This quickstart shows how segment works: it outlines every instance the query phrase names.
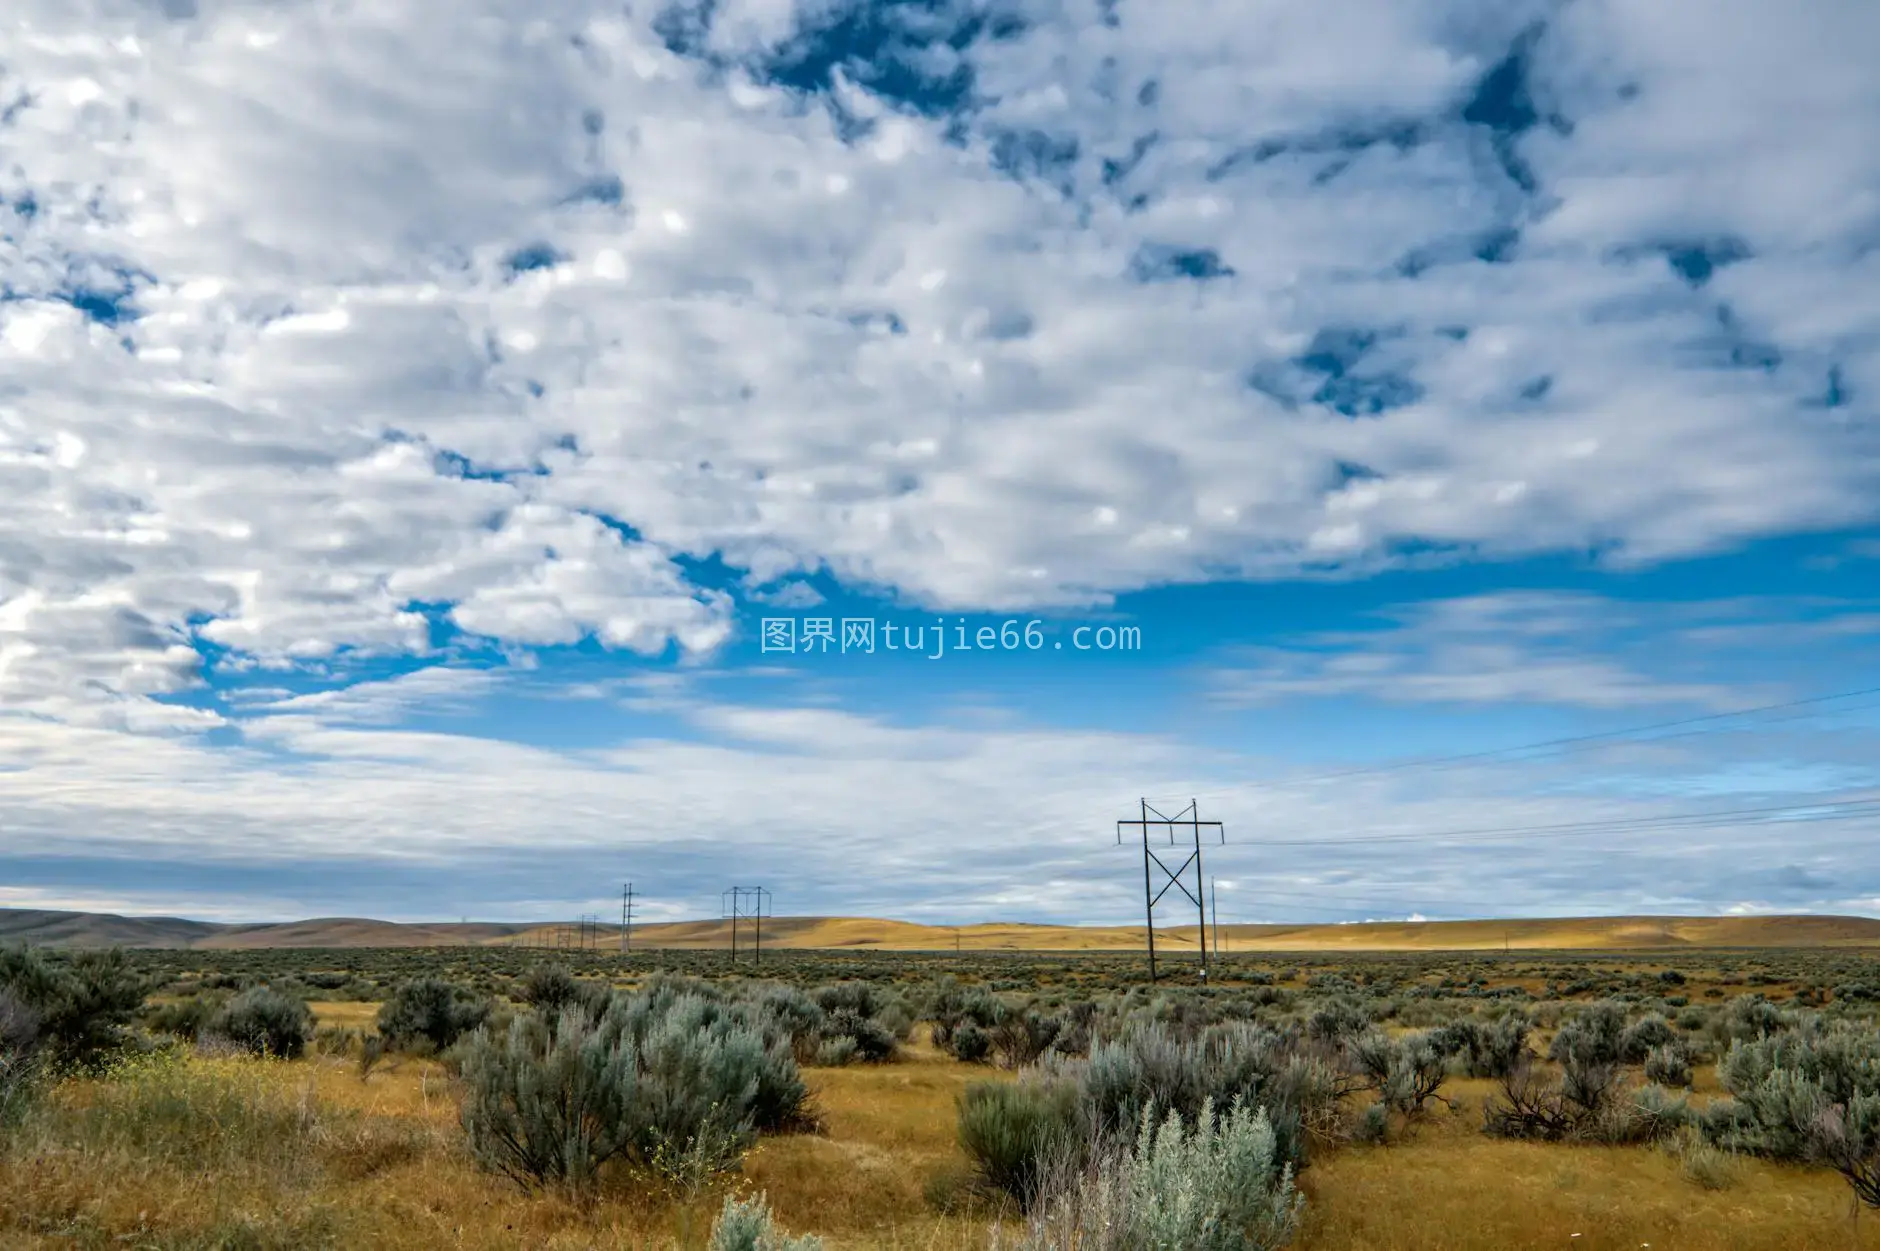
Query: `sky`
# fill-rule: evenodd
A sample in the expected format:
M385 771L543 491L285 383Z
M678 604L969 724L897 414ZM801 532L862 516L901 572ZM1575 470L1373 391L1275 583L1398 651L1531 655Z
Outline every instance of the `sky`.
M777 914L1126 923L1142 918L1142 850L1115 826L1147 804L1224 823L1202 860L1223 921L1880 911L1880 76L1880 8L1861 0L1582 1L1198 0L13 0L0 22L0 905L251 920L316 916L539 921L612 914L629 879L647 920L718 916L726 887L765 885Z

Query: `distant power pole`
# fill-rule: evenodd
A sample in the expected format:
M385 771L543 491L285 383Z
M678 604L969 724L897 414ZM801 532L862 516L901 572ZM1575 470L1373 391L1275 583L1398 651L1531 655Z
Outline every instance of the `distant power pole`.
M1143 799L1141 803L1141 817L1136 820L1117 821L1117 841L1120 846L1124 827L1135 827L1140 830L1143 848L1147 943L1151 981L1158 978L1154 938L1154 908L1171 886L1178 888L1198 910L1198 941L1201 979L1205 982L1208 974L1207 951L1207 906L1204 902L1201 828L1206 825L1221 831L1220 841L1224 844L1224 827L1220 821L1200 821L1196 800L1172 818L1161 813ZM1170 847L1175 847L1175 827L1188 827L1192 832L1193 849L1177 868L1172 869L1150 848L1149 833L1151 825L1168 831ZM1151 865L1166 879L1160 890L1155 889ZM1194 871L1194 886L1190 889L1186 878L1191 864Z
M1215 879L1209 878L1209 908L1213 918L1213 937L1215 951L1218 957L1222 950L1219 927L1219 912L1215 890L1216 884Z
M753 942L752 946L754 963L761 963L761 921L771 894L761 886L750 887L734 886L721 893L722 913L730 922L731 959L735 963L737 956L737 942L740 920L748 919L753 922Z
M623 890L622 903L622 939L621 950L623 955L630 951L630 941L633 916L633 902L635 895L632 883L628 882Z

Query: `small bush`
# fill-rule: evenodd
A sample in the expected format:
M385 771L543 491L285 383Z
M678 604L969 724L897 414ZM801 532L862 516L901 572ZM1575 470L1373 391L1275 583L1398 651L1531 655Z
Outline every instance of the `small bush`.
M1093 1045L1089 1059L1068 1070L1078 1081L1084 1115L1096 1137L1129 1132L1152 1103L1159 1113L1175 1111L1192 1121L1205 1101L1224 1108L1237 1100L1265 1107L1287 1163L1297 1172L1307 1166L1307 1131L1328 1129L1338 1118L1338 1100L1347 1091L1325 1059L1296 1037L1249 1023L1230 1022L1208 1028L1198 1038L1184 1042L1159 1025L1140 1026L1118 1039Z
M1670 1095L1664 1088L1654 1085L1645 1085L1630 1092L1628 1097L1608 1103L1589 1126L1586 1136L1611 1145L1634 1145L1663 1141L1680 1133L1695 1123L1695 1115L1683 1097Z
M559 1028L552 1030L540 1014L518 1015L500 1040L483 1031L474 1036L464 1055L462 1076L468 1093L461 1114L473 1156L487 1168L506 1175L526 1187L547 1183L582 1188L595 1182L600 1167L626 1149L634 1133L630 1105L635 1094L633 1055L622 1046L618 1031L592 1029L578 1007L571 1005Z
M358 1073L362 1082L369 1078L371 1072L383 1059L386 1053L386 1046L384 1037L378 1033L364 1037L361 1043L358 1058Z
M606 1161L622 1156L695 1192L712 1173L732 1167L758 1131L787 1128L807 1120L806 1092L786 1041L766 1046L759 1031L722 1004L692 993L665 991L619 999L596 1021L580 1005L569 1005L554 1024L535 1013L520 1014L500 1039L486 1029L473 1036L463 1050L464 1124L473 1152L485 1165L522 1183L589 1187Z
M989 1059L992 1051L992 1037L983 1029L973 1022L966 1022L953 1029L949 1039L951 1053L960 1061L970 1063L983 1063Z
M1207 1102L1191 1128L1176 1112L1159 1121L1146 1114L1132 1149L1109 1156L1037 1204L1026 1245L1041 1251L1072 1246L1097 1251L1134 1251L1139 1248L1179 1248L1183 1251L1270 1251L1288 1242L1296 1230L1304 1207L1265 1114L1237 1104L1220 1117Z
M1389 1109L1408 1115L1420 1113L1428 1100L1441 1097L1438 1092L1446 1076L1447 1063L1445 1052L1432 1034L1414 1034L1392 1039L1378 1030L1350 1042L1349 1053L1356 1066Z
M1676 1088L1690 1088L1694 1082L1691 1063L1681 1047L1674 1043L1652 1048L1645 1060L1644 1070L1647 1080L1660 1086Z
M1434 1040L1442 1050L1457 1057L1465 1075L1478 1078L1504 1078L1516 1069L1528 1053L1527 1041L1532 1026L1525 1016L1512 1014L1493 1021L1483 1021L1471 1018L1453 1022L1436 1030Z
M205 1031L229 1040L255 1055L291 1059L301 1058L314 1033L315 1020L305 1001L288 998L266 987L258 986L241 993L224 1005L206 1025Z
M824 1034L826 1041L833 1042L839 1040L847 1043L852 1057L866 1062L877 1063L891 1060L897 1052L897 1040L891 1029L877 1020L845 1010L836 1010L825 1017Z
M148 1029L158 1033L166 1033L186 1041L194 1041L206 1030L213 1019L227 1001L227 996L216 992L199 992L182 999L151 1008L145 1015L144 1023Z
M1060 1019L1028 1009L1011 1013L991 1029L991 1050L1003 1067L1016 1069L1035 1061L1049 1050L1063 1031L1065 1023Z
M1653 1050L1670 1044L1674 1039L1674 1033L1671 1026L1662 1015L1651 1013L1627 1026L1621 1036L1619 1050L1622 1062L1634 1064L1643 1063Z
M1712 1104L1703 1120L1708 1135L1720 1145L1780 1159L1824 1163L1842 1173L1860 1202L1880 1208L1880 1032L1847 1024L1824 1026L1816 1018L1804 1018L1761 1038L1734 1041L1718 1068L1719 1080L1734 1099Z
M1591 1116L1602 1109L1617 1083L1622 1054L1625 1020L1623 1008L1609 1000L1590 1005L1563 1024L1550 1043L1549 1056L1562 1066L1561 1091L1566 1101Z
M1038 1200L1048 1178L1080 1149L1074 1088L1056 1080L1022 1080L1015 1082L979 1082L969 1086L958 1096L958 1131L960 1144L986 1186L1012 1196L1027 1210Z
M376 1023L389 1049L433 1053L444 1051L487 1019L491 1006L451 983L439 978L425 977L402 983L381 1007Z
M317 1028L313 1038L313 1047L317 1054L341 1057L354 1055L363 1045L365 1036L362 1030L352 1027L330 1025Z
M39 1017L7 990L0 988L0 1132L21 1121L38 1092L40 1079L39 1048Z
M1388 1140L1390 1122L1388 1106L1381 1101L1367 1106L1353 1128L1353 1137L1357 1142L1381 1145Z
M612 986L602 981L576 979L568 969L555 963L533 967L516 985L514 993L519 1002L533 1008L551 1023L559 1022L567 1008L579 1008L591 1021L605 1011L613 996Z
M792 1238L777 1230L765 1195L743 1201L729 1195L713 1225L707 1251L821 1251L823 1244L817 1237L808 1235Z
M817 1048L815 1055L815 1063L822 1067L842 1067L855 1062L858 1056L858 1048L854 1038L846 1036L836 1036L822 1041Z
M1359 1004L1347 998L1337 998L1313 1012L1307 1021L1307 1036L1322 1042L1337 1043L1358 1037L1372 1028L1371 1015Z
M1740 1172L1735 1156L1706 1141L1701 1131L1692 1125L1670 1141L1669 1148L1679 1164L1680 1171L1686 1179L1706 1190L1721 1191L1735 1185Z
M1005 1003L982 987L965 987L949 979L939 984L931 1001L929 1012L933 1022L933 1040L936 1046L948 1051L961 1059L967 1059L954 1036L969 1025L982 1032L989 1031L1003 1020L1009 1011ZM990 1052L990 1040L988 1036L985 1049L970 1058L975 1063Z

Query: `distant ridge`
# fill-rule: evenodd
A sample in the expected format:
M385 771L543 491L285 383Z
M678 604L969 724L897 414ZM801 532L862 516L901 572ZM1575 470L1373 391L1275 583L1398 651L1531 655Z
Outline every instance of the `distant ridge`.
M1664 917L1644 916L1297 925L1233 925L1220 927L1227 953L1259 951L1597 950L1717 948L1880 947L1880 918L1793 915L1749 917ZM553 947L560 926L505 923L399 923L360 918L323 918L264 924L225 924L177 918L0 908L0 944L17 942L74 947L120 946L167 949L349 948L475 946ZM875 918L780 917L763 919L762 937L765 947L826 950L1099 951L1139 950L1144 942L1141 926L1088 927L992 922L951 928ZM634 947L672 949L715 949L729 946L727 922L714 920L635 925ZM1157 931L1158 945L1173 953L1195 949L1193 926ZM602 927L594 939L602 950L618 950L619 927Z

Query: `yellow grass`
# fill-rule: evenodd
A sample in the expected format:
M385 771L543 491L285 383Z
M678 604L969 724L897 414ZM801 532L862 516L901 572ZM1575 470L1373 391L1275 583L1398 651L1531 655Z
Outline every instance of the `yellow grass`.
M200 1099L232 1091L266 1107L289 1154L277 1159L245 1138L240 1117L221 1126L215 1159L160 1146L131 1149L81 1121L84 1110L126 1103L126 1083L72 1081L59 1091L54 1114L0 1159L0 1247L209 1246L220 1238L285 1249L328 1245L409 1249L701 1247L725 1188L766 1192L786 1229L821 1234L831 1250L949 1251L986 1247L991 1212L942 1215L925 1198L930 1179L964 1169L953 1135L955 1096L966 1083L992 1075L915 1044L904 1063L807 1072L825 1132L767 1139L747 1158L743 1175L688 1204L630 1177L617 1179L591 1208L529 1194L479 1171L462 1153L454 1091L434 1062L392 1059L362 1082L351 1063L321 1058L292 1063L190 1058L176 1080ZM1741 1161L1730 1189L1708 1192L1683 1176L1675 1159L1657 1150L1509 1143L1480 1134L1479 1105L1488 1083L1455 1081L1447 1089L1466 1104L1460 1113L1435 1112L1394 1145L1322 1151L1301 1182L1310 1200L1301 1251L1463 1251L1569 1247L1801 1251L1880 1247L1873 1219L1849 1223L1849 1190L1833 1173Z
M308 1004L318 1025L356 1028L370 1031L375 1029L380 1005L376 1003L341 1001L312 1001Z
M1381 1147L1352 1147L1327 1155L1306 1172L1302 1186L1308 1197L1307 1217L1298 1246L1316 1251L1496 1251L1508 1248L1570 1247L1580 1251L1649 1247L1657 1251L1841 1251L1880 1246L1880 1226L1871 1213L1851 1222L1850 1189L1836 1174L1744 1159L1735 1162L1736 1183L1722 1192L1705 1191L1682 1174L1677 1160L1665 1151L1635 1147L1569 1146L1498 1141L1480 1134L1480 1100L1489 1082L1452 1082L1445 1090L1463 1092L1464 1110L1453 1115L1437 1110L1404 1141Z

